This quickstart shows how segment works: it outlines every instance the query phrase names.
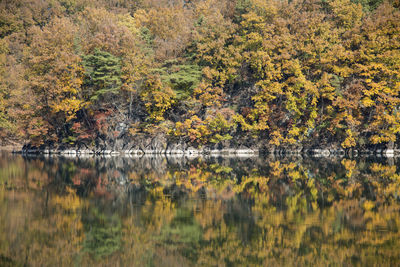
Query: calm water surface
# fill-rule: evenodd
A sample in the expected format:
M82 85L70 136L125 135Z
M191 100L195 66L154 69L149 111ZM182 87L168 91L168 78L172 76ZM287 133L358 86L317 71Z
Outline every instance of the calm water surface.
M381 159L288 159L266 158L242 159L215 159L115 158L94 158L82 159L26 157L0 153L0 266L400 266L400 161Z

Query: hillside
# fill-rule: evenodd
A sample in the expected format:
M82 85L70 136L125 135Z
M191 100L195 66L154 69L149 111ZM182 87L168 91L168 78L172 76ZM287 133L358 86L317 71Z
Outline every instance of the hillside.
M0 139L3 144L11 142L28 143L34 146L56 146L123 150L135 148L164 149L169 143L197 148L255 147L260 149L316 147L355 148L398 148L400 127L400 2L372 0L295 0L291 1L269 0L135 0L2 0L0 4Z

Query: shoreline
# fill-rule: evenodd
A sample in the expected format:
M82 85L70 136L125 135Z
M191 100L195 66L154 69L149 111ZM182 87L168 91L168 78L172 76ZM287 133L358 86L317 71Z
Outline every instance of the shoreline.
M233 148L225 149L197 149L191 148L187 149L157 150L152 149L110 150L94 149L96 150L86 149L22 149L22 146L11 146L0 146L0 151L9 152L14 154L54 156L58 155L68 157L92 157L96 156L113 157L119 156L134 157L184 157L193 158L206 156L204 157L257 157L261 155L292 156L307 156L319 158L340 157L347 157L370 156L390 158L395 157L400 157L400 149L378 149L374 150L364 149L360 150L354 149L343 150L343 149L313 149L292 150L280 148L268 151L251 148L243 148L237 149Z
M22 153L23 149L23 145L0 145L0 151L11 152L16 152L21 151Z

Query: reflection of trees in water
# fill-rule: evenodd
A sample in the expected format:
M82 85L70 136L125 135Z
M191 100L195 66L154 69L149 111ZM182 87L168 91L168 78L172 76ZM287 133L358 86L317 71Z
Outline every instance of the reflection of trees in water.
M335 158L329 160L308 158L303 159L289 158L284 159L264 158L247 159L227 158L206 159L202 158L191 160L184 158L169 158L155 157L132 158L117 157L105 159L103 158L71 159L53 158L43 159L41 168L50 178L49 188L61 194L66 186L72 186L80 196L85 197L92 195L117 201L119 206L125 207L129 202L136 204L142 203L148 198L150 190L161 190L168 196L178 203L186 200L188 193L195 193L197 198L219 198L228 200L240 195L241 202L249 200L246 205L251 206L255 195L268 192L269 203L273 204L278 210L286 210L293 201L301 203L293 198L300 198L305 201L307 209L332 205L332 203L343 198L356 198L364 200L384 202L389 197L400 198L396 191L399 182L394 178L396 174L396 166L392 162L388 163L384 160L371 162L366 159L355 160Z
M83 228L85 232L85 238L82 245L82 252L88 253L97 260L108 256L121 249L122 227L121 220L118 214L114 214L106 211L110 209L103 209L101 210L94 206L89 206L89 208L83 212L82 217Z
M185 257L193 261L197 261L198 257L197 250L198 243L201 241L202 235L202 230L200 226L193 216L193 212L190 207L189 209L183 207L176 210L176 214L170 222L170 223L163 226L159 235L155 237L157 244L163 246L164 244L168 244L168 250L178 250L180 254L185 255Z
M16 187L49 191L48 217L29 215L30 229L38 229L61 244L61 235L54 235L53 231L59 231L68 237L81 236L70 251L75 251L81 263L89 264L99 262L111 263L117 259L126 264L134 262L138 265L164 264L175 265L288 265L370 264L390 265L400 261L397 249L399 245L400 209L399 201L400 177L396 162L343 159L326 160L304 159L212 159L179 160L143 158L139 159L121 158L96 159L32 159L28 162L19 162L27 165L26 178L14 182ZM58 230L37 226L47 224L51 217L59 223ZM40 186L31 182L39 174L43 175ZM64 229L77 229L75 234Z

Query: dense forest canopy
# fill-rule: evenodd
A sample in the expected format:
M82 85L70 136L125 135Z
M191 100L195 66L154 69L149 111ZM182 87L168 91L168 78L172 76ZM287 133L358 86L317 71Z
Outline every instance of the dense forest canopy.
M171 140L177 140L199 146L244 140L268 146L300 146L306 144L337 144L347 148L375 145L392 146L399 142L400 120L400 2L396 0L288 0L80 0L0 0L0 139L4 141L28 141L36 145L51 142L69 145L92 144L96 139L122 124L131 138L161 134Z

